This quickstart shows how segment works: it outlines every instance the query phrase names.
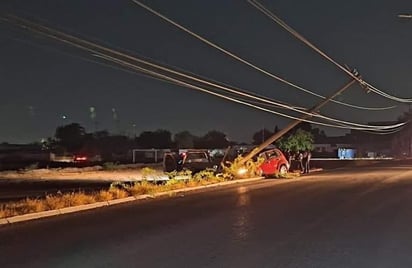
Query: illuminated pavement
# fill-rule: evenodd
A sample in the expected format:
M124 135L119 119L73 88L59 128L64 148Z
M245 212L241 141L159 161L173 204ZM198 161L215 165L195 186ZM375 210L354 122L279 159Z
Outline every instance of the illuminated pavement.
M240 187L230 187L214 192L206 192L168 199L129 204L0 228L0 267L302 267L412 267L412 166L391 168L360 168L355 171L343 170L310 175L303 180L286 182L279 180L269 180Z

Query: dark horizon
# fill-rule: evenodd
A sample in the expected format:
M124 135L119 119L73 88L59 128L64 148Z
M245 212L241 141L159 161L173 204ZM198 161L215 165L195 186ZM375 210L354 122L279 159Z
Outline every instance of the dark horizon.
M28 143L52 136L56 127L77 121L89 131L96 128L114 133L118 128L127 133L166 129L174 133L185 129L198 136L212 129L224 131L230 139L242 142L250 141L253 133L264 127L272 131L277 124L281 129L288 120L184 88L142 76L127 73L84 60L85 53L45 38L26 33L10 25L0 23L0 54L0 85L2 92L0 103L1 142ZM0 4L0 10L35 20L51 27L176 67L299 106L310 107L320 100L273 80L207 46L173 27L129 1L47 1L7 0ZM412 78L408 73L411 69L412 21L400 21L396 14L412 11L412 5L407 1L347 1L333 4L325 0L310 1L311 3L271 1L261 1L302 34L340 62L357 68L366 80L393 95L409 98L408 86L412 86ZM272 72L324 95L328 95L347 81L348 77L250 6L247 2L223 1L196 2L191 1L167 2L158 0L145 3L214 42ZM393 121L408 108L403 104L390 111L372 112L360 111L330 103L322 112L326 115L349 121L364 123L375 121ZM358 87L353 87L337 99L352 104L374 107L390 106L396 103L364 91ZM334 136L347 132L328 128L327 135ZM91 119L90 107L94 107L96 119Z

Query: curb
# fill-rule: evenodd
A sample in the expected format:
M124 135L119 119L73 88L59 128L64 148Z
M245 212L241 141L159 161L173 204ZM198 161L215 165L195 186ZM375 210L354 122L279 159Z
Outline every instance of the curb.
M98 202L89 204L81 205L77 206L69 207L58 209L60 215L72 213L80 211L92 209L101 207L109 205L107 201L103 201L105 202Z
M48 210L50 211L45 211L36 213L32 213L23 215L16 216L8 218L5 218L9 224L14 223L31 220L39 218L42 218L54 216L61 214L59 210Z
M157 193L151 195L147 194L136 196L132 196L124 198L111 200L109 201L98 202L90 204L81 205L52 210L45 211L16 216L5 218L0 218L0 226L5 225L21 222L38 219L67 214L109 206L141 200L165 196L172 196L179 193L190 192L198 190L223 186L263 180L263 177L258 177L256 178L235 180L200 186L198 186L173 190Z
M133 196L128 197L119 199L110 200L108 201L107 202L109 206L112 205L124 203L129 202L136 201L136 198Z
M135 200L142 200L150 198L153 198L153 196L148 194L144 194L142 195L134 196Z

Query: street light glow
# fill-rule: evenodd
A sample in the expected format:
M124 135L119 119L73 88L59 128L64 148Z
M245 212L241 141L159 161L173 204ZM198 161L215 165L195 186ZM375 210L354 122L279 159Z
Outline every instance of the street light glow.
M412 14L398 14L398 18L401 18L412 19Z

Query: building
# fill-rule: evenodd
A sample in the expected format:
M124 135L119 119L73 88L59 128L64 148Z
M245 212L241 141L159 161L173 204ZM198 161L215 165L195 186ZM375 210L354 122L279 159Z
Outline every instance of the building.
M350 136L346 135L345 136L327 137L319 137L316 141L315 139L314 147L312 153L313 157L328 157L339 158L339 152L343 151L342 150L342 149L347 150L356 150L356 148L350 140Z

